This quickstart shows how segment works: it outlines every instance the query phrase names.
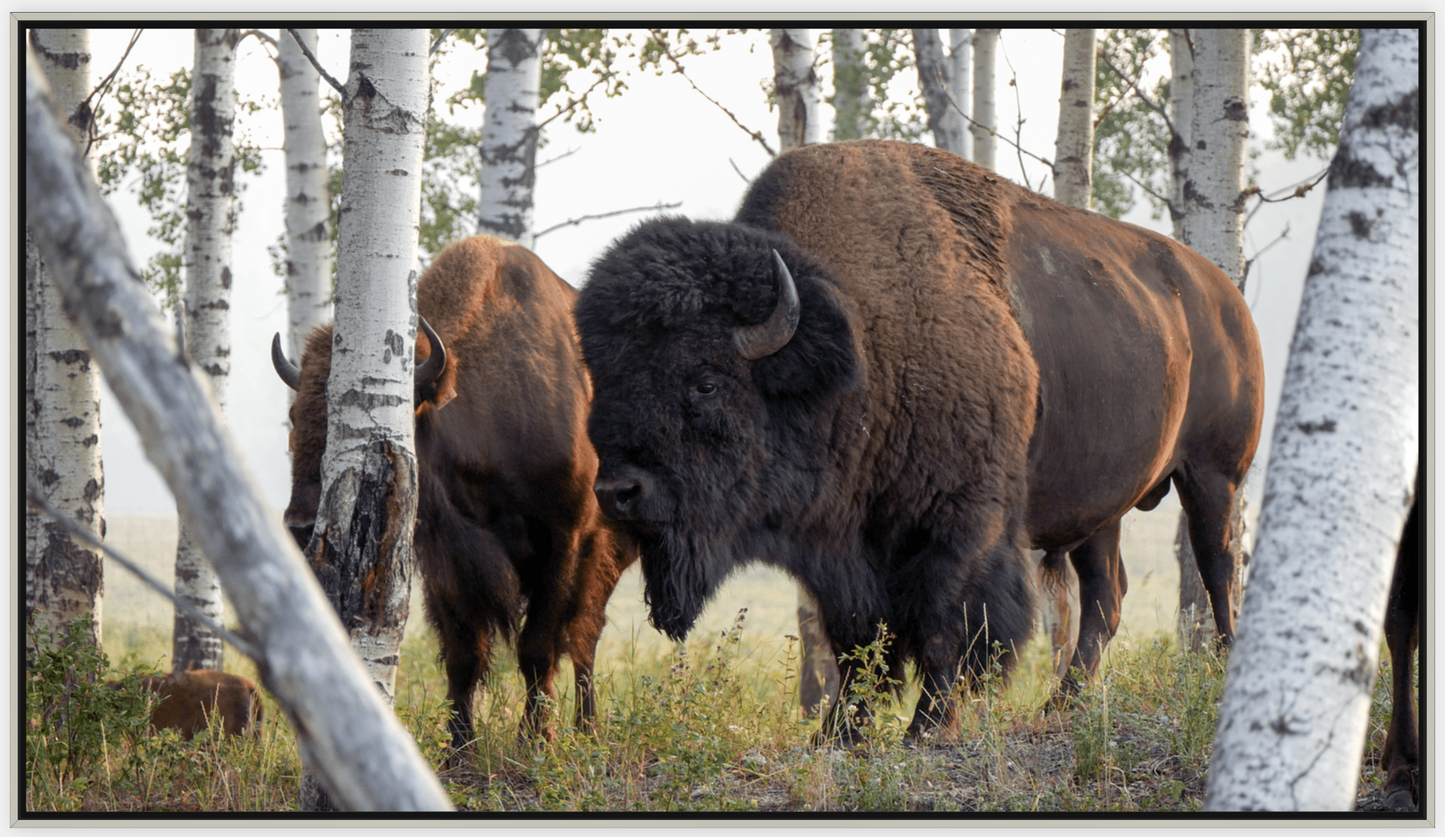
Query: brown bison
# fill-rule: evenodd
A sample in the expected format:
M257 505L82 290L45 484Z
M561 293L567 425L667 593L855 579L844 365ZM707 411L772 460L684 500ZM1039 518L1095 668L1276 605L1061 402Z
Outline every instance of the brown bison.
M596 391L588 429L601 460L596 489L604 511L639 539L651 620L671 636L684 635L717 585L743 562L762 560L787 570L815 595L833 649L839 656L871 641L882 623L896 636L889 663L914 660L924 682L909 733L954 729L951 693L960 675L980 676L995 652L1005 668L1033 627L1030 545L1072 559L1080 577L1084 618L1076 663L1089 670L1117 625L1125 578L1118 551L1120 518L1128 509L1156 504L1173 480L1181 492L1208 591L1219 605L1229 594L1228 507L1256 448L1262 405L1262 372L1257 335L1241 295L1214 265L1162 236L1040 197L947 153L901 142L862 141L801 148L782 155L753 184L731 224L663 218L639 224L595 262L575 314ZM1233 634L1228 608L1220 607L1221 634ZM844 694L857 663L843 660Z
M169 728L178 729L187 741L197 732L206 729L211 716L220 715L223 732L233 736L248 732L258 737L265 710L257 686L251 680L237 675L205 669L192 669L188 671L142 677L140 681L141 688L159 696L160 700L154 707L150 719L150 726L156 730ZM124 682L115 681L105 684L112 689L124 689Z
M452 746L459 749L473 738L472 699L475 687L487 673L495 641L513 640L527 691L523 729L548 734L543 701L554 697L553 682L562 653L572 658L576 678L578 723L594 715L592 673L596 643L605 622L605 607L622 570L633 559L604 524L592 488L598 462L584 431L591 389L578 347L571 315L576 292L527 249L493 237L477 236L453 244L439 254L417 284L417 312L423 319L416 345L415 430L419 490L414 547L428 621L436 631L449 685ZM321 463L326 443L326 385L330 366L331 328L322 326L309 335L299 370L288 363L273 340L273 358L278 374L298 393L290 410L293 490L284 520L304 549L311 536L320 495Z
M1381 767L1387 775L1383 790L1386 806L1393 810L1416 810L1418 802L1419 743L1414 681L1414 658L1419 639L1419 612L1420 548L1418 515L1420 503L1420 482L1417 470L1415 500L1403 530L1393 574L1386 615L1385 634L1391 661L1392 679L1392 714L1381 758Z

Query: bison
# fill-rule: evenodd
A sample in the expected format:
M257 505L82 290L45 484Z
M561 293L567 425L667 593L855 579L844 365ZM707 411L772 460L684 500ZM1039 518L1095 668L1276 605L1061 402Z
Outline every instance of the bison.
M418 494L414 548L427 618L436 632L448 681L451 745L458 751L473 738L473 689L488 673L494 642L513 641L527 692L523 731L551 735L545 712L561 654L569 655L575 670L577 723L586 723L594 716L593 662L608 600L624 567L635 557L605 524L592 489L598 462L584 430L591 391L570 316L577 292L527 249L494 237L476 236L445 247L417 283L417 309L423 327L417 339L415 399ZM277 335L272 347L276 371L297 393L291 409L292 493L284 520L303 549L311 538L320 495L321 464L326 444L326 385L330 367L332 328L322 325L309 334L299 370L282 356Z
M767 561L790 573L815 595L835 654L869 643L883 622L896 637L888 662L916 661L923 689L908 732L953 735L956 721L949 693L997 660L1006 669L1034 620L1030 545L1072 559L1080 578L1083 620L1076 664L1090 670L1117 624L1126 581L1119 555L1119 520L1130 507L1151 507L1177 484L1223 636L1231 636L1228 508L1259 441L1263 374L1257 335L1241 294L1215 265L1164 236L1046 199L948 153L902 142L860 141L799 148L782 155L754 181L732 223L656 218L634 228L595 261L575 314L596 391L588 430L602 462L595 488L604 511L638 539L652 621L672 636L684 635L720 581L745 561ZM843 660L843 694L857 662ZM853 735L835 711L829 728Z
M1380 762L1387 777L1382 790L1386 806L1392 810L1416 810L1418 801L1419 743L1414 681L1414 658L1419 639L1419 528L1420 482L1417 470L1414 502L1403 530L1393 574L1386 613L1385 634L1391 661L1392 681L1392 713Z
M238 675L203 669L190 670L142 677L139 682L142 689L160 696L152 711L149 725L156 730L171 728L179 730L187 741L197 732L206 729L211 716L220 715L223 732L233 736L247 733L259 737L265 709L255 682ZM111 689L123 689L125 684L119 680L105 684Z

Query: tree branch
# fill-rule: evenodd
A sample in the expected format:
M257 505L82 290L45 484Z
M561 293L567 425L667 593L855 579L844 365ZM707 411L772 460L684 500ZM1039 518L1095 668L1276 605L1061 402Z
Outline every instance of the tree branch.
M968 114L964 113L950 94L946 94L949 106L971 125L986 130L992 135L1015 147L1019 152L1035 159L1047 166L1052 170L1053 164L1049 159L1042 157L1024 149L1015 142L998 134L996 129L989 128L971 118Z
M435 54L442 44L445 39L454 31L454 28L448 28L443 31L429 49L428 54L428 58Z
M344 86L328 73L316 57L299 36L294 28L288 28L284 30L294 39L300 49L320 75L324 79L339 93L345 96Z
M666 203L659 202L652 206L637 207L596 214L585 215L559 223L534 234L533 239L534 241L546 234L566 226L575 226L585 221L611 217L632 212L669 209L680 207L682 202Z
M1021 131L1024 120L1020 92L1018 87L1016 70L1012 65L1005 48L1000 45L1006 65L1010 68L1011 76L1010 85L1015 91L1017 117L1015 131L1017 142L1011 143L1015 147L1022 177L1026 188L1033 189L1028 177L1023 158L1023 151L1020 144L1021 140ZM1043 161L1049 166L1050 172L1054 174L1057 180L1057 174L1051 162ZM1038 188L1042 189L1042 180Z
M136 29L123 54L113 70L101 81L87 98L86 103L92 114L95 113L109 88L118 74L129 54L137 42L144 29ZM88 157L91 149L98 137L96 130L95 119L89 120L87 141L84 156ZM94 106L90 103L94 98Z
M538 133L544 127L552 121L564 115L573 111L584 102L588 95L599 86L617 75L609 72L601 76L590 86L577 97L569 99L568 103L552 115L533 126Z
M1274 192L1272 196L1278 196L1290 192L1287 197L1281 198L1264 196L1256 186L1246 190L1246 197L1255 196L1259 197L1259 202L1245 218L1243 225L1247 227L1259 210L1267 203L1281 203L1292 199L1305 197L1309 192L1329 175L1331 167L1327 165L1320 173L1304 180L1284 187Z
M662 48L663 53L672 63L675 68L674 72L682 76L692 87L698 93L721 110L741 129L760 144L771 157L776 157L777 153L768 145L760 132L750 129L743 125L733 113L699 88L686 73L679 61L672 53L668 46L664 35L660 30L650 29L649 32Z
M1115 66L1104 53L1100 52L1096 55L1105 65L1123 81L1130 86L1134 93L1150 108L1160 114L1169 130L1172 138L1178 134L1165 108L1152 101L1139 87L1137 80L1131 79Z
M744 174L733 160L729 157L729 162L745 183L750 182L748 177Z
M73 536L90 546L101 550L107 557L116 561L150 587L172 601L177 608L235 647L239 651L254 661L261 662L260 652L251 643L228 630L190 603L179 597L138 565L94 537L90 531L54 507L43 495L41 488L33 478L27 475L26 486L26 498L27 504L42 511L64 527Z

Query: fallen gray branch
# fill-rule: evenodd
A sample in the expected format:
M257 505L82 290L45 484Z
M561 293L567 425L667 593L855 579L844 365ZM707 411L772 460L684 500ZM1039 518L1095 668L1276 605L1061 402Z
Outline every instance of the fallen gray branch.
M281 704L309 761L323 778L333 799L346 810L451 810L438 779L362 669L335 614L279 517L270 510L227 434L197 369L178 359L176 345L128 255L117 224L73 142L63 128L33 55L28 53L25 80L25 217L71 316L117 400L139 432L146 453L171 488L184 524L195 533L235 607L242 633L255 648L259 678Z

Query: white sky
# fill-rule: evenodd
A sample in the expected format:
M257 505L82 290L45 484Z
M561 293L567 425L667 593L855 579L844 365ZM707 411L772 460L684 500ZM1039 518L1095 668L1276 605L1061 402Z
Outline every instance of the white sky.
M599 128L586 136L559 121L549 126L539 160L562 158L538 170L533 228L540 230L579 216L665 202L683 202L675 211L695 218L726 219L735 211L747 184L769 161L767 153L677 74L631 76L622 98L592 102ZM265 249L282 234L284 175L280 146L280 111L275 107L245 120L266 151L266 173L247 180L233 245L232 356L228 417L238 447L271 503L279 512L289 496L289 464L286 452L286 390L270 366L270 335L286 327L285 302ZM1305 272L1311 251L1324 189L1318 189L1306 199L1270 206L1258 213L1245 233L1247 258L1288 227L1290 236L1260 256L1250 275L1247 292L1263 342L1267 375L1266 422L1251 495L1255 503ZM1038 155L1053 157L1060 83L1062 36L1047 29L1004 29L999 53L997 109L1000 132L1011 136L1022 101L1021 145ZM776 114L768 109L762 86L773 74L766 33L755 32L727 39L725 50L684 60L692 81L777 147ZM107 514L172 514L175 506L167 488L141 451L134 431L107 390L101 397ZM632 214L570 226L542 237L534 249L559 275L578 286L589 264L609 242L647 214ZM146 30L130 59L165 72L192 62L191 29ZM1260 185L1268 193L1310 177L1323 169L1326 160L1285 161L1279 154L1266 152L1258 159ZM276 96L275 67L249 38L238 59L238 89ZM141 265L157 246L144 235L150 219L129 200L112 197L134 261ZM117 63L132 29L92 31L93 72L98 79ZM334 77L345 80L348 30L321 30L319 59ZM439 86L465 83L482 58L457 52L437 72ZM1023 183L1018 155L1002 142L997 155L1000 174ZM1262 96L1252 96L1252 129L1268 133ZM1143 210L1126 219L1168 233L1167 221L1152 221ZM1030 160L1028 183L1038 186L1043 166Z

